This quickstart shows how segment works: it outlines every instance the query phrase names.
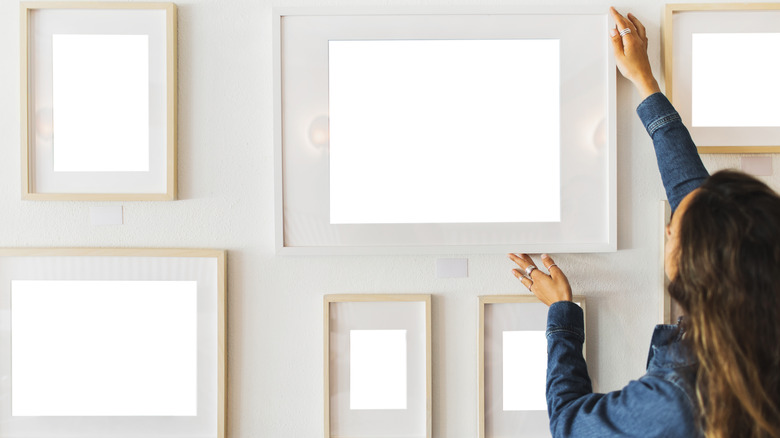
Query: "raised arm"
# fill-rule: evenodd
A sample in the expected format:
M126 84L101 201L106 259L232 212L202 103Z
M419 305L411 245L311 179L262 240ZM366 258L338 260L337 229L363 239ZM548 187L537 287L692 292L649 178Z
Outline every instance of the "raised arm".
M616 23L610 34L618 70L633 83L643 100L636 110L654 144L658 166L670 205L673 212L685 196L700 186L709 175L700 158L695 145L676 110L662 93L653 75L647 54L648 41L645 28L639 20L630 13L626 18L611 7L611 13Z

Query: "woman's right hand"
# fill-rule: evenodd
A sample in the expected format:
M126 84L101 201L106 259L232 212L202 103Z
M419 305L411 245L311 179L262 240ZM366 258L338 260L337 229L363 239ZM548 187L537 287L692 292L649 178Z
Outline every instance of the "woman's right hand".
M624 18L613 6L610 11L616 24L615 28L611 29L610 34L617 66L622 75L628 79L634 84L643 100L650 95L661 91L653 75L647 53L648 41L645 28L639 20L631 14ZM619 32L626 28L631 31L621 36Z

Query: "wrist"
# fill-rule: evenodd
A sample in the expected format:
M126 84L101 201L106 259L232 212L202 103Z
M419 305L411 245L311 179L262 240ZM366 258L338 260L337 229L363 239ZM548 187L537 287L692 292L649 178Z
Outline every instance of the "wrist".
M641 101L653 94L661 91L659 86L655 78L651 77L650 78L638 81L635 84L638 91L640 95Z

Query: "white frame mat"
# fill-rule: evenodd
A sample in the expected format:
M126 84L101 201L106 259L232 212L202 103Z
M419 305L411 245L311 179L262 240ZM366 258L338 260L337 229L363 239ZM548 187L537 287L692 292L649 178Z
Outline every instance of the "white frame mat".
M397 295L371 294L361 295L348 294L344 295L325 295L324 302L324 438L355 437L359 436L363 438L397 436L416 438L432 438L431 329L431 295ZM353 393L350 384L354 378L351 368L352 353L350 341L352 332L356 331L405 332L406 346L406 377L406 406L370 409L352 407L350 398Z
M22 2L21 7L21 139L22 198L33 200L172 200L176 199L177 53L177 9L174 3L91 2ZM64 86L75 82L85 86L95 83L84 71L66 61L73 58L58 51L80 47L101 47L109 53L124 37L125 47L130 36L146 37L143 47L132 59L122 60L129 65L119 70L120 63L103 64L102 83L93 87L89 104L70 98L70 87ZM139 90L148 88L148 98L131 104L135 99L130 92L116 84L135 84ZM137 162L136 166L124 168L112 155L131 157ZM130 142L127 134L113 141L109 136L114 129L125 129L136 138ZM127 70L137 70L134 77L122 82L121 76ZM107 147L124 148L124 152L104 153ZM68 157L67 163L94 163L63 166L63 160L57 157ZM60 107L80 110L56 112ZM142 127L149 133L134 135ZM130 114L121 114L129 108L136 109ZM148 70L148 78L141 76L144 70ZM63 146L56 149L59 137ZM55 106L55 102L66 102Z
M694 34L721 34L780 33L780 3L702 3L700 4L666 4L663 33L663 54L666 95L674 105L688 129L700 153L761 153L780 152L780 126L692 126L693 90L693 59L692 40ZM735 82L756 85L750 82L757 80L751 72L739 78ZM776 102L768 102L771 106L776 106Z
M547 315L548 307L535 297L526 295L494 295L479 297L479 351L478 355L479 417L479 438L489 438L510 436L529 438L550 437L548 410L503 410L503 350L502 335L504 331L538 332L545 333L547 324ZM572 300L585 310L585 297L575 296ZM542 348L546 356L546 341ZM541 375L541 379L546 380L546 375ZM540 404L537 399L533 404Z
M0 368L0 437L40 437L61 438L77 436L84 438L173 438L187 436L226 438L226 252L221 250L194 249L24 248L14 249L0 248ZM115 288L101 296L102 288L86 287L87 293L59 288L76 302L85 303L83 296L93 297L98 304L123 302L130 305L106 308L105 312L90 311L90 320L99 321L109 315L121 315L123 336L112 342L126 342L127 347L98 348L96 353L134 351L138 353L132 360L143 365L146 375L153 376L156 368L163 369L155 358L167 354L165 348L180 350L178 344L149 346L143 342L155 334L128 324L141 323L122 314L124 309L142 309L139 313L153 315L161 334L185 332L185 337L169 336L165 339L189 339L195 346L185 346L185 352L195 352L188 361L193 361L195 383L194 406L173 414L170 407L156 413L143 409L134 413L119 401L103 415L93 400L83 404L80 411L69 411L70 407L26 404L27 412L46 412L33 415L18 411L13 403L12 339L14 327L28 334L36 327L33 296L20 288L15 290L21 302L18 327L13 321L12 282L17 282L15 287L50 281L100 283L101 287L115 281L118 286L136 282L135 290L139 290L139 282L187 284L186 301L168 299L167 309L179 302L187 306L183 326L174 328L165 327L165 306L154 307L155 301L149 301L150 293L141 293L140 302L127 301L130 295ZM65 342L61 365L74 369L87 368L98 361L89 358L92 350L83 347L93 341L74 338L72 342ZM111 373L105 373L104 380L89 382L86 378L57 387L55 397L67 399L67 391L79 391L79 385L93 394L102 392L101 385L111 385ZM74 320L72 326L62 328L66 333L89 333L99 327L83 327L79 320ZM51 361L51 375L58 375L58 361ZM100 339L101 334L95 333L87 338ZM114 301L111 296L121 296L124 301ZM35 347L35 341L25 341L27 346ZM187 328L187 321L195 322L195 327ZM37 373L47 372L44 365ZM18 352L26 355L29 348ZM27 359L16 363L32 363ZM33 339L48 339L37 335ZM123 387L118 380L116 387Z
M386 254L489 253L521 250L528 253L551 252L607 252L616 250L615 65L608 39L609 22L606 12L580 8L441 8L325 8L275 9L273 16L274 59L275 173L276 248L278 254ZM520 40L559 39L560 61L560 173L560 200L560 221L508 222L417 223L331 223L329 125L329 41L361 40ZM435 191L448 200L473 188L473 184L464 188ZM524 184L518 184L517 197L505 202L523 202ZM543 181L528 181L529 190L543 190ZM516 181L523 181L522 164L518 163ZM414 157L399 160L395 162L415 162Z

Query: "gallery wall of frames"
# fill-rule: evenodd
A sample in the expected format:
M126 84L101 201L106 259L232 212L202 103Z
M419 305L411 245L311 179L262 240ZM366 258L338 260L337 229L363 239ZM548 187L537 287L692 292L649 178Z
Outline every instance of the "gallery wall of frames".
M519 430L524 437L549 437L544 394L547 308L512 277L506 252L551 253L573 281L576 303L586 311L586 354L596 390L609 391L641 373L647 336L654 323L670 322L678 312L665 292L663 227L669 215L654 165L651 144L632 111L638 102L616 70L608 39L608 6L469 5L308 3L193 0L179 3L109 2L2 2L0 88L0 353L0 437L214 438L272 436L377 437L500 437ZM757 55L780 50L780 3L706 3L678 5L647 1L632 11L648 24L653 67L711 169L736 166L741 158L758 158L769 185L780 186L771 166L780 147L780 58ZM463 270L443 276L434 267L444 257L463 260Z

